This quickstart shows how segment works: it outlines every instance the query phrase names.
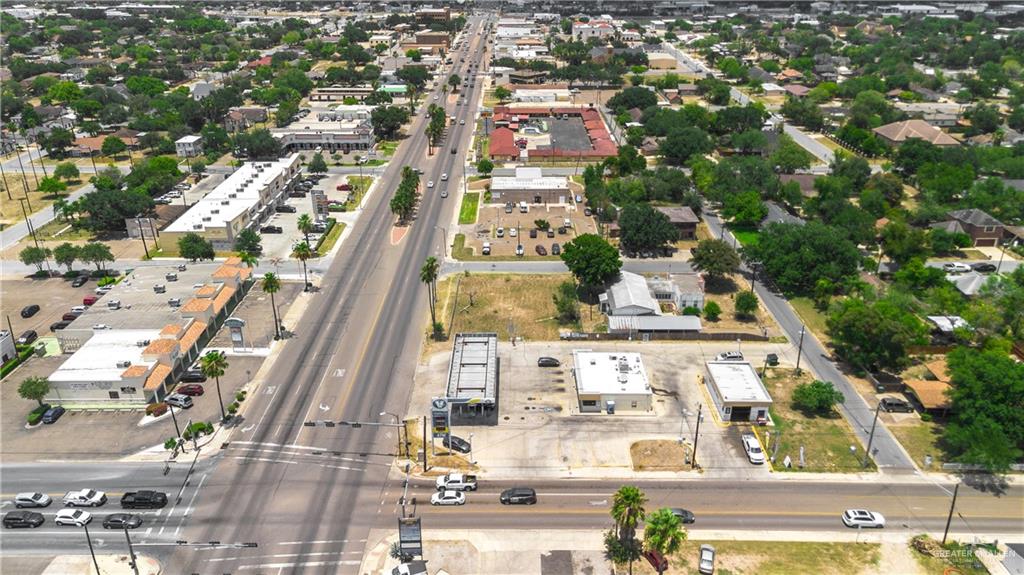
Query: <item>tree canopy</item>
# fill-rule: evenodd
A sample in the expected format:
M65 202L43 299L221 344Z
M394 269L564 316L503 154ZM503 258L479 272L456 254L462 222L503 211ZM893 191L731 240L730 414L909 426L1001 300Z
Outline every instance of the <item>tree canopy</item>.
M591 288L601 286L617 276L621 268L622 263L617 250L601 237L594 234L582 234L565 244L562 251L561 258L579 283Z
M668 216L647 204L632 204L626 206L622 211L619 218L619 223L621 230L620 242L623 249L627 252L660 252L669 244L678 239L678 231L671 223Z
M762 263L763 269L783 291L791 293L811 293L819 279L826 279L839 286L857 271L861 260L857 247L840 232L834 228L813 221L803 225L780 223L771 223L762 231L757 244L747 247L753 259Z

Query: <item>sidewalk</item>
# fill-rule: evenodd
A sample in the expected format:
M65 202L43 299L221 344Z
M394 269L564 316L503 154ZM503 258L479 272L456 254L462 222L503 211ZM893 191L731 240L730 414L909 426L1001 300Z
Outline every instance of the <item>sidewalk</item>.
M64 555L55 557L41 575L94 574L96 569L93 563L91 556L87 555ZM97 555L96 558L101 575L119 575L132 572L128 562L128 555ZM154 558L136 554L139 575L159 575L162 571L162 565Z

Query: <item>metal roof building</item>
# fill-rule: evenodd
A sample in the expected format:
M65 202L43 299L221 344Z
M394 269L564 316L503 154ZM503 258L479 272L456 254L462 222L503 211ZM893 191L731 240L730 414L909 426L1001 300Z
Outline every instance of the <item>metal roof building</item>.
M773 402L757 373L756 369L747 362L735 361L714 361L706 363L707 375L705 382L722 421L753 421L767 419L769 407Z
M499 364L497 353L497 333L456 333L447 379L446 397L452 408L453 424L460 415L471 417L485 416L487 412L496 414L498 396Z

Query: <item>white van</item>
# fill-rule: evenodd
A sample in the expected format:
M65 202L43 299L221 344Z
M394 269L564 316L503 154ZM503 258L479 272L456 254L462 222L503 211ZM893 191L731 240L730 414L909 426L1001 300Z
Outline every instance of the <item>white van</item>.
M491 251L491 246L490 242L484 242L482 246L482 254L485 255L490 255Z
M528 213L528 206L525 201L520 201L519 204L519 209L520 213Z

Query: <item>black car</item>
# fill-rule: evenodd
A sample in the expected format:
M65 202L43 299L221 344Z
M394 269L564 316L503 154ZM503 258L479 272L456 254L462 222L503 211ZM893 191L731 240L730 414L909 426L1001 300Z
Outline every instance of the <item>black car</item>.
M555 358L551 357L540 357L537 362L538 367L560 367L560 361Z
M31 304L23 308L20 313L22 318L30 318L40 311L40 306L36 304Z
M560 255L561 253L561 249L559 244L558 243L554 243L553 242L551 251L552 255Z
M35 341L38 337L37 331L32 330L28 330L23 332L16 342L19 345L26 345L30 344Z
M38 512L26 511L12 511L4 515L2 522L5 528L34 528L38 527L44 523L44 516Z
M982 263L976 263L971 265L971 267L974 271L986 273L987 272L995 272L997 269L997 265L990 263L984 262Z
M670 510L673 514L677 516L683 524L691 524L695 522L695 518L694 514L690 511L685 509L679 508L671 508Z
M779 359L777 354L773 353L769 353L766 357L766 361L767 365L772 366L777 366L779 363Z
M531 488L519 487L515 487L503 491L500 496L500 502L503 504L534 504L538 501L535 490Z
M889 412L898 412L911 413L915 410L907 401L896 398L886 397L880 401L882 410Z
M106 516L103 522L103 527L107 529L135 529L141 526L143 521L141 516L136 514L118 513Z
M451 154L453 155L457 154L457 148L453 147L452 149L451 147Z
M281 213L296 213L297 209L293 206L285 205L281 205L276 207L276 212Z
M47 424L52 424L56 422L66 411L62 406L56 406L52 407L45 411L41 419L42 423Z
M156 509L166 507L168 500L166 493L149 490L141 490L134 492L128 492L123 495L120 501L121 507L127 509L134 509L138 508L149 509Z
M203 374L201 370L195 369L189 369L184 372L179 381L183 383L201 383L206 381L207 377Z
M469 453L471 449L470 443L463 439L453 435L448 435L443 440L444 447L462 453Z
M57 331L65 329L69 324L70 326L71 321L65 320L61 320L50 325L49 327L51 331Z
M547 256L547 251L545 247L541 245L537 245L535 248L536 253L541 256Z
M260 233L274 234L278 234L283 233L283 228L279 226L268 225L260 228Z
M529 238L533 239L537 238L538 230L534 228L535 229L530 229L529 234Z
M81 286L88 282L88 276L81 275L72 280L71 286L76 288Z

